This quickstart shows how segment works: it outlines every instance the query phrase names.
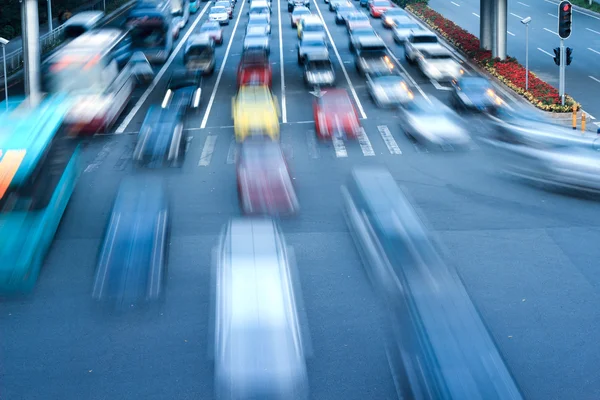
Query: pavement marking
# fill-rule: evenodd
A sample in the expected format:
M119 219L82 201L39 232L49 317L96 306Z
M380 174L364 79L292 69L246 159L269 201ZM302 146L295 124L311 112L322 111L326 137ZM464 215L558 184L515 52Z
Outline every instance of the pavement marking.
M586 28L586 30L587 30L600 35L600 32L593 30L589 28Z
M550 16L558 19L558 16L554 14L548 13L546 14Z
M282 121L284 124L287 123L287 108L286 104L285 83L284 69L283 48L282 34L281 11L281 1L278 1L278 17L279 33L280 55L280 66L281 66L280 70L281 76L281 103Z
M591 48L586 48L589 50L595 53L600 55L600 52Z
M306 131L306 137L309 154L311 158L316 159L320 158L320 154L319 150L317 146L316 137L315 139L316 134L314 130L308 130L310 131Z
M520 2L517 3L527 7L531 7L530 6L524 3Z
M316 9L323 23L325 29L342 70L344 74L355 101L363 118L367 120L367 117L353 85L348 74L341 57L338 51L334 41L321 12L316 0L313 0Z
M515 34L509 31L507 31L508 34L514 37L515 36L517 36Z
M201 129L205 128L213 105L214 101L223 73L230 50L235 37L235 35L246 1L242 1L242 6L239 12L226 50L214 87L201 124Z
M592 76L590 76L588 77L595 81L599 83L600 83L600 79L596 78Z
M524 18L516 14L512 13L510 13L511 15L522 20Z
M234 138L232 138L229 148L227 158L227 164L233 164L235 161L237 157L237 150L238 152L237 144Z
M217 138L217 135L209 135L206 139L203 148L199 162L197 166L207 166L210 164L214 150Z
M452 1L451 2L452 4L458 7L460 7L460 5Z
M387 125L378 125L378 130L388 149L391 154L402 154L402 152L398 145L389 129Z
M452 91L453 89L449 87L442 86L439 82L433 79L430 79L430 81L434 87L438 90L447 91Z
M551 30L547 28L543 28L544 30L548 32L557 36L559 35L554 31Z
M582 11L573 7L573 11L587 16L595 19L600 20L600 18L587 12ZM548 0L543 0L546 2L554 5L558 5L561 3Z
M477 14L473 12L472 15L477 16L475 17L480 18L480 15Z
M552 54L538 47L537 49L543 53L549 56L554 57Z
M372 146L370 141L364 129L364 128L361 127L360 132L358 136L358 141L364 156L375 156L375 153Z
M206 5L182 38L177 46L173 51L168 59L155 77L152 82L120 125L115 132L117 134L122 134L138 112L157 85L170 66L173 61L185 43L187 39L192 33L194 29L208 9L211 3L207 3Z
M335 154L337 158L343 158L348 156L346 148L342 140L341 140L333 134L332 140L335 151Z

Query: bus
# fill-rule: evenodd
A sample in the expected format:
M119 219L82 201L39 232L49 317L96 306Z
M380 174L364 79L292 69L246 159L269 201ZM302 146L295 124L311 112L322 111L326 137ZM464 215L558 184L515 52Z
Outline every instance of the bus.
M66 93L77 100L65 120L71 134L92 134L109 131L129 101L135 87L136 79L129 64L122 67L131 57L130 44L127 33L115 28L103 28L86 33L75 39L46 60L42 66L44 92L52 94Z
M169 1L154 5L151 3L141 3L128 14L126 21L126 25L129 30L132 42L132 51L140 51L145 55L149 62L158 64L163 63L167 60L173 48L174 37L179 31L179 27L174 26L170 3Z
M50 96L43 99L39 105L32 108L27 100L18 102L11 102L7 111L3 105L0 114L0 288L0 294L15 294L30 292L35 284L46 253L49 249L62 217L74 189L78 175L80 154L79 142L68 136L62 126L63 121L70 109L70 99L66 96Z

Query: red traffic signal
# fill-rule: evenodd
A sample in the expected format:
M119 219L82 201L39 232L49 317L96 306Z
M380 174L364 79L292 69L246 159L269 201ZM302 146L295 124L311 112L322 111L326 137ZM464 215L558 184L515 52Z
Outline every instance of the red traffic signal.
M568 12L569 11L571 6L569 5L571 4L565 4L563 8L564 13L565 12Z

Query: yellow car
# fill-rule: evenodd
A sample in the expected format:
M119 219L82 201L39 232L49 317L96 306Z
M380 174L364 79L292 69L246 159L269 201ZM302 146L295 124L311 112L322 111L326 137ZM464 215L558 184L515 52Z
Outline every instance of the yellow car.
M235 137L237 142L242 142L249 136L267 136L274 140L278 140L280 131L279 122L279 107L276 96L273 96L268 86L241 86L237 94L232 100L232 115L234 122Z
M319 17L315 15L310 15L312 16L307 16L301 19L297 24L298 39L302 39L303 32L314 34L319 34L325 36L326 34L325 28L323 22Z

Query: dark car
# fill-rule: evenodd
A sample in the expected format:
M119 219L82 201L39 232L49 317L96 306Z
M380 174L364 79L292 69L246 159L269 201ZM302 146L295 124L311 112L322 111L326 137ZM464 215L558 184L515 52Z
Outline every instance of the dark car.
M335 20L337 25L342 25L346 23L346 18L351 14L357 12L356 8L352 5L347 5L349 6L341 6L337 8L336 14L336 18Z
M324 53L328 54L328 48L326 40L320 35L309 35L307 34L303 36L303 38L298 45L298 64L303 64L305 59L308 54L315 53Z
M333 65L327 53L310 53L305 57L304 68L304 79L306 84L310 86L331 86L335 84L335 74Z
M136 303L159 299L164 289L168 240L168 228L169 214L165 192L160 182L137 178L128 178L121 184L116 198L100 252L99 261L95 277L92 295L94 299L128 307Z
M496 94L489 80L483 77L471 76L467 76L459 79L454 85L454 90L452 94L452 102L456 108L484 111L493 111L501 105L502 101Z

